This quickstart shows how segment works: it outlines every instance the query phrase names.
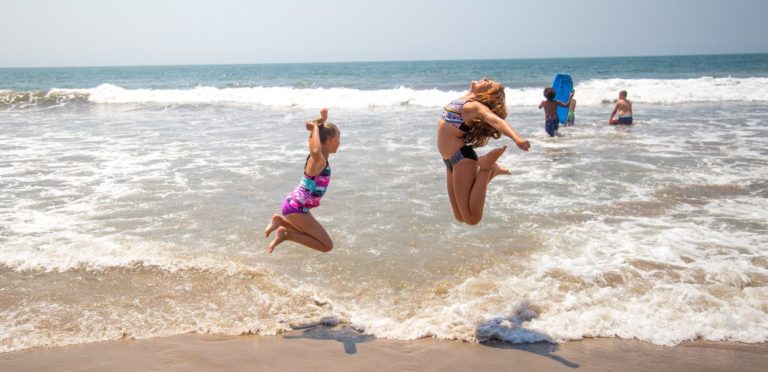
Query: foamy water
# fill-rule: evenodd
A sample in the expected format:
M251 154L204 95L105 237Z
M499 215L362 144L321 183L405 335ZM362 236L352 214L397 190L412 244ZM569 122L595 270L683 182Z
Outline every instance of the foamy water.
M667 345L693 339L768 342L768 160L768 112L762 78L694 78L663 81L595 79L578 83L577 127L562 129L563 137L550 138L543 132L543 114L536 109L540 88L509 88L510 122L533 143L531 152L523 154L508 141L493 142L512 146L501 161L512 168L513 176L496 178L490 185L484 221L476 227L454 223L444 184L444 167L435 148L434 130L440 107L459 91L432 89L258 88L127 89L109 85L55 92L55 101L10 103L0 113L0 351L129 338L145 338L191 332L270 335L317 323L345 323L376 337L407 339L430 337L467 341L559 342L590 337L634 338ZM298 180L306 153L304 120L315 117L315 104L331 107L331 118L342 130L342 149L330 159L335 174L322 206L313 212L335 239L335 251L323 255L288 242L268 255L262 228ZM605 126L612 104L606 104L620 87L629 87L637 123L630 128Z
M0 104L23 106L42 104L62 104L87 100L94 103L141 103L174 104L209 103L252 104L273 107L319 108L328 105L342 109L356 109L374 107L409 106L422 107L441 107L445 102L463 94L461 90L415 89L401 86L393 89L364 90L349 88L242 87L238 88L221 88L204 86L188 89L128 89L110 84L104 84L88 89L64 89L54 88L47 91L33 92L0 91ZM628 90L632 92L632 101L639 103L666 104L690 103L749 102L763 103L768 101L768 78L701 77L694 79L593 79L576 84L578 104L595 105L613 102L619 90ZM542 89L538 87L506 88L507 98L511 107L529 107L542 101Z

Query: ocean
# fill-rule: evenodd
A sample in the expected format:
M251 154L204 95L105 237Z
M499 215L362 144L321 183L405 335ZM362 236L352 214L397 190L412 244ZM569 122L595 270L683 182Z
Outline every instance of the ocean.
M513 343L564 342L591 337L620 337L669 346L692 339L767 342L768 334L768 54L754 55L247 65L0 69L0 352L129 338L146 338L190 333L273 335L318 324L344 324L373 337L408 340L426 337L473 342L495 339ZM490 184L483 221L475 227L454 222L445 186L445 168L436 149L436 126L442 106L464 93L471 80L486 77L505 83L510 123L532 143L530 153L519 152L509 139L494 141L478 153L506 144L510 146L500 162L512 170L512 176L499 176ZM331 157L333 179L320 207L312 211L334 239L335 249L325 255L287 241L268 255L264 227L299 180L307 151L304 121L315 118L323 106L342 131L340 151ZM552 139L545 134L543 112L537 109L544 88L561 71L573 75L577 101L576 124ZM623 88L634 103L634 126L607 126L614 99Z

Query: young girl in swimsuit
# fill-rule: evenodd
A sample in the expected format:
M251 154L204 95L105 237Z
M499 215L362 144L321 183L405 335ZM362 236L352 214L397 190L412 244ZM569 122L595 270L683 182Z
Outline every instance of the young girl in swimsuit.
M485 146L491 138L497 139L504 135L512 139L520 149L527 151L530 145L528 141L518 134L505 120L507 113L505 102L504 85L485 79L471 82L469 91L463 96L445 106L437 127L437 146L447 168L447 187L450 201L456 220L475 226L482 218L488 183L498 174L509 174L510 170L495 163L506 149L506 146L492 150L482 157L478 157L473 148Z
M328 110L324 108L320 110L321 118L306 122L306 127L311 133L309 139L309 153L304 168L304 173L299 183L293 191L287 195L282 205L281 211L282 215L274 214L270 222L265 229L265 238L276 229L276 236L267 249L270 253L281 243L286 240L290 240L321 252L329 252L333 247L333 242L324 228L311 214L310 209L318 206L329 184L331 176L331 169L328 160L329 155L337 152L340 142L340 132L337 126L331 123L326 123Z

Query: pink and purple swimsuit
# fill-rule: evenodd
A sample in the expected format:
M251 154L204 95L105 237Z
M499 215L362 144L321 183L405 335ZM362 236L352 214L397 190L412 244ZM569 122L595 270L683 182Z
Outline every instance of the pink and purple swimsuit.
M293 191L287 195L285 200L282 205L281 212L283 216L293 213L309 213L309 209L319 206L321 200L330 182L331 176L331 170L329 162L326 160L326 168L316 176L308 176L305 172L299 183Z

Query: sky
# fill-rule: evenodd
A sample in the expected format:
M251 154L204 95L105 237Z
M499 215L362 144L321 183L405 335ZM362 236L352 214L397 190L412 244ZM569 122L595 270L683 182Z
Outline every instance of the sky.
M92 0L0 0L0 67L170 65L422 60L541 58L745 53L768 53L768 0L658 0L624 1L587 0L574 1L462 0L391 0L383 1L351 0L210 0L132 0L128 1Z

